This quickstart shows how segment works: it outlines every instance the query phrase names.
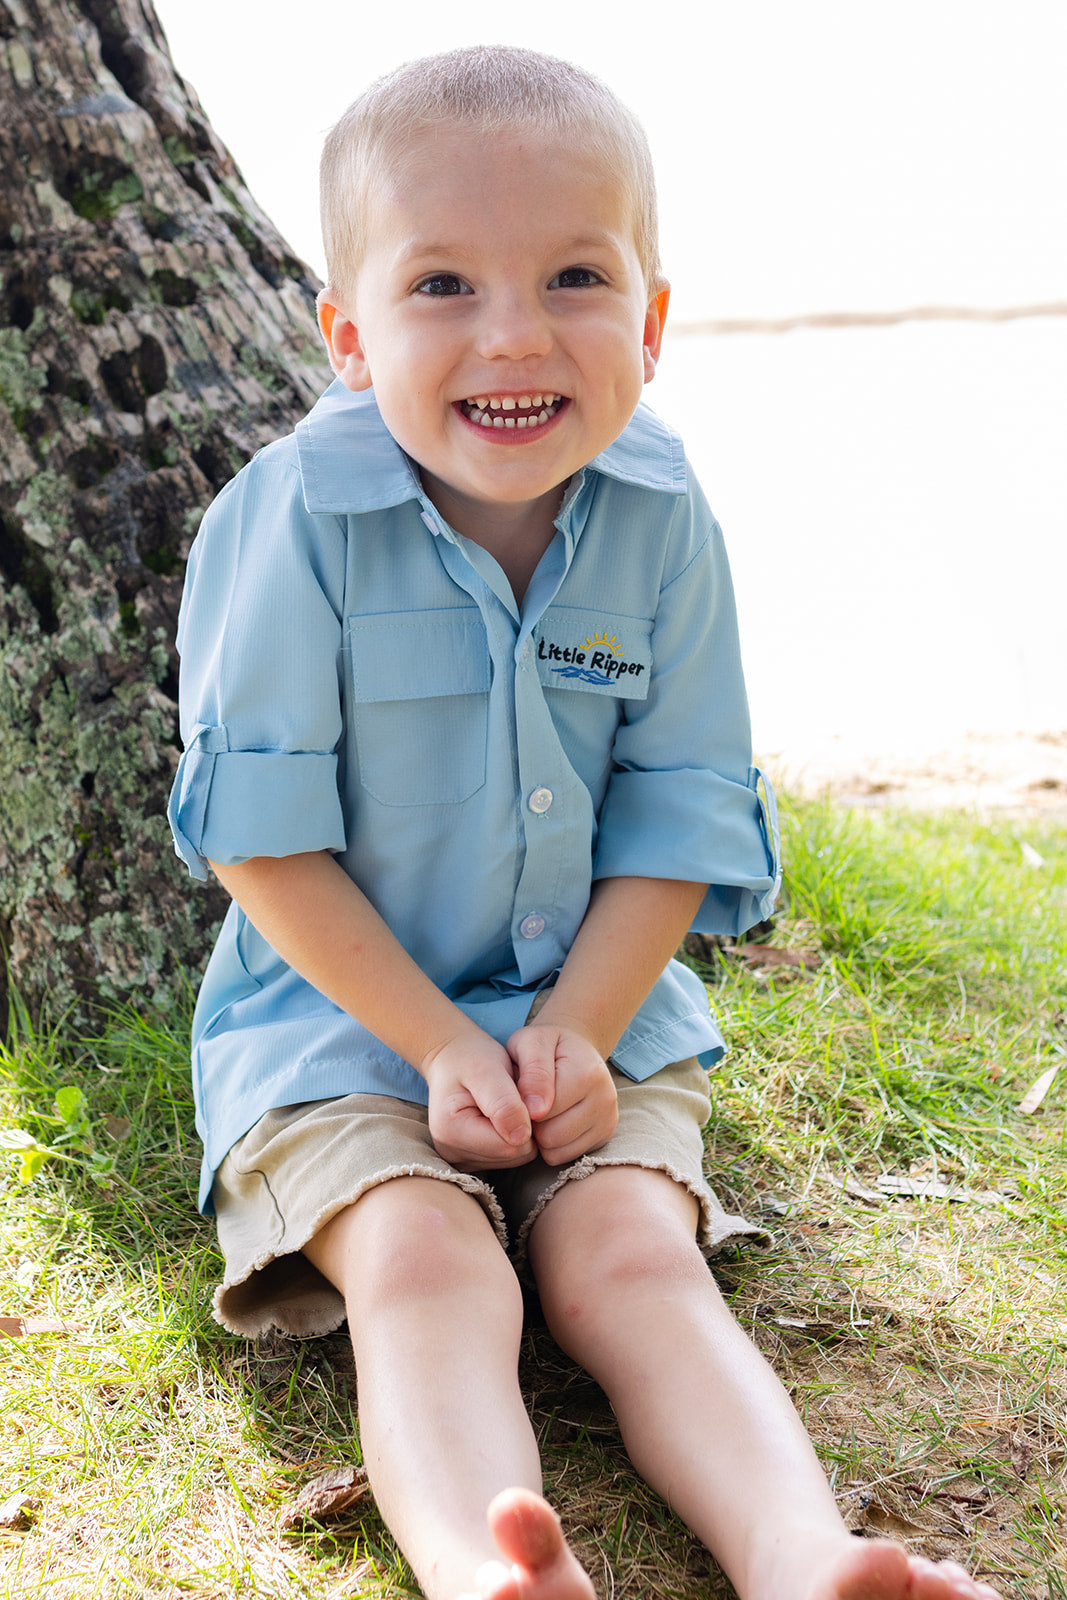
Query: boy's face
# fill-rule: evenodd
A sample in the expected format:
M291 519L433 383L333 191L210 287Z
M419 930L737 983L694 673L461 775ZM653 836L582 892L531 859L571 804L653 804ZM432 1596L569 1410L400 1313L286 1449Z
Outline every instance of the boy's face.
M557 511L561 485L616 438L628 422L659 355L666 286L650 301L636 249L630 203L612 188L602 167L577 149L519 130L493 135L456 125L422 136L378 181L369 199L368 245L350 300L342 307L325 302L319 312L334 369L353 391L373 386L382 416L397 442L419 464L427 492L462 533L465 513L477 524L491 507L545 510L548 526Z

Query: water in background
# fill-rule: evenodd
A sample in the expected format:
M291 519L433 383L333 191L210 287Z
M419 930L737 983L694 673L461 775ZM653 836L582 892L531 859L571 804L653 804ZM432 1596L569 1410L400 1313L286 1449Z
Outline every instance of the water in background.
M735 577L756 745L766 752L823 734L851 740L929 741L968 731L1067 730L1067 319L1050 317L995 324L945 322L766 335L682 336L669 340L648 400L678 429L727 537Z

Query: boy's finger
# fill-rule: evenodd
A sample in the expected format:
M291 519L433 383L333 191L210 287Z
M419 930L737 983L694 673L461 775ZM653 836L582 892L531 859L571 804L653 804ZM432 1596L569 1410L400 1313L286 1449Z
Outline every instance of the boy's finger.
M496 1133L510 1145L517 1146L525 1144L531 1138L531 1120L517 1086L510 1078L494 1075L492 1086L471 1086L478 1108L490 1123Z
M601 1148L610 1139L616 1128L618 1120L617 1102L611 1105L582 1100L557 1116L538 1125L534 1134L540 1156L551 1167L561 1166L591 1151Z
M453 1142L434 1143L439 1153L460 1171L471 1172L504 1169L525 1164L538 1153L532 1138L520 1145L505 1141L483 1117L476 1127L468 1124L457 1130Z
M517 1069L516 1087L530 1118L535 1120L545 1117L551 1109L555 1099L556 1067L554 1043L542 1031L522 1029L509 1040L508 1048Z

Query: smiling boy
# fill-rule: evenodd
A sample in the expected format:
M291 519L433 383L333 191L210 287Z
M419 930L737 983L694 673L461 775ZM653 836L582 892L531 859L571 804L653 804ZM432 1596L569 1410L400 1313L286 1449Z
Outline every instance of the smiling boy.
M515 1376L523 1310L518 1271L531 1273L553 1336L607 1391L635 1465L714 1552L744 1600L990 1600L992 1589L885 1543L850 1539L789 1399L724 1307L703 1256L757 1229L721 1209L701 1171L707 1065L723 1052L700 982L670 958L687 928L736 933L769 911L776 888L773 814L752 769L731 591L719 534L672 433L638 402L658 359L668 294L656 257L654 194L646 145L631 115L588 74L525 51L471 50L412 64L367 91L330 134L323 163L329 281L319 318L337 380L293 437L263 451L211 508L191 558L181 625L184 753L171 808L177 846L199 876L211 865L235 899L202 987L194 1030L194 1077L205 1156L202 1202L216 1211L227 1265L215 1312L235 1332L324 1333L347 1318L356 1360L362 1452L381 1511L431 1600L471 1593L497 1600L586 1600L593 1592L541 1496L539 1457Z

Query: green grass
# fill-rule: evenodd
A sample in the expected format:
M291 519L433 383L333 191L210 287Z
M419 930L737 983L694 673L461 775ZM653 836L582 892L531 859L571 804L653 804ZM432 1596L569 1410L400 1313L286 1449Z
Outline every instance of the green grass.
M812 1432L850 1526L895 1534L929 1555L955 1555L1024 1600L1067 1600L1064 1534L1067 1433L1067 1064L1036 1114L1018 1110L1025 1088L1067 1053L1067 850L1050 823L846 811L824 803L784 808L788 897L771 942L821 957L817 970L762 969L714 952L703 971L732 1050L715 1074L707 1165L722 1198L766 1224L772 1243L715 1264L739 1317L777 1366ZM2 1595L395 1596L413 1587L369 1500L329 1524L285 1529L281 1517L301 1486L329 1467L357 1460L354 1381L345 1338L248 1346L222 1333L207 1312L218 1255L192 1204L199 1158L188 1085L187 1016L147 1017L129 1009L88 1041L17 1018L0 1063L0 1128L27 1136L0 1176L0 1314L54 1319L64 1329L2 1340L0 1379L0 1498L27 1497L27 1528L0 1533ZM730 1594L708 1557L630 1471L603 1395L532 1326L521 1373L545 1460L548 1488L600 1591L639 1598ZM947 1184L958 1198L883 1193L883 1179ZM30 1183L19 1183L19 1166L31 1144L43 1165Z

